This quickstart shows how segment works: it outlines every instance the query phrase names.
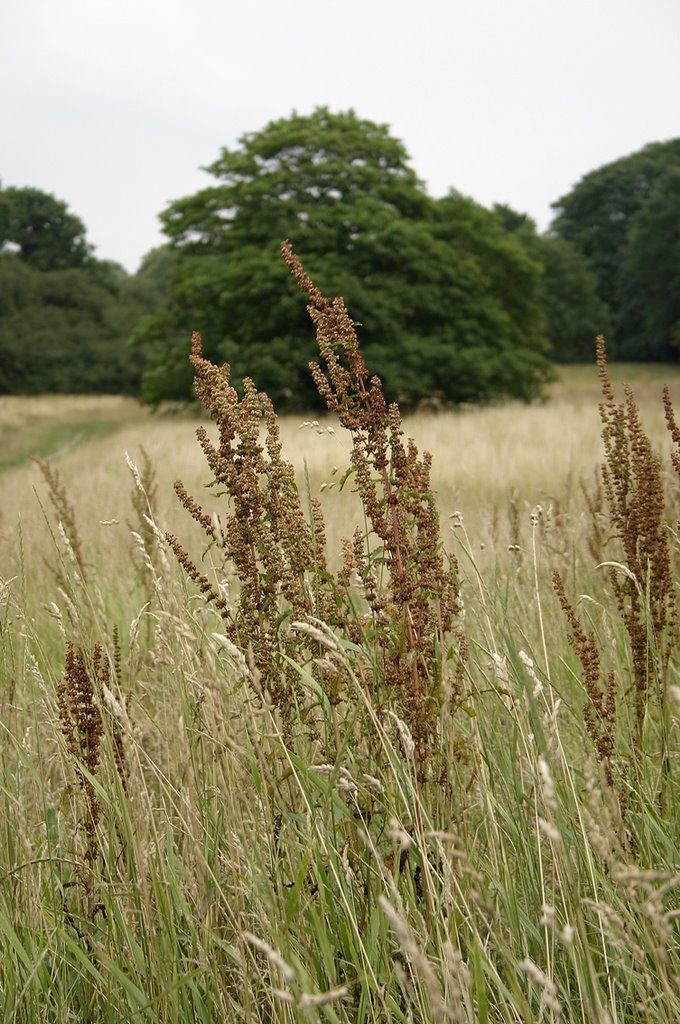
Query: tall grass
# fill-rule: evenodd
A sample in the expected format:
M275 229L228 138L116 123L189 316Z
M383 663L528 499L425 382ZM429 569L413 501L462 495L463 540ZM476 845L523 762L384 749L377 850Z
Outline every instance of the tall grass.
M0 607L1 1011L7 1021L480 1022L655 1022L680 1020L678 917L680 815L678 805L677 478L672 461L648 443L632 392L618 405L600 352L604 473L580 475L592 432L568 452L565 400L555 441L540 435L536 424L551 422L541 407L516 413L527 440L510 460L502 410L414 422L420 438L437 440L439 468L407 441L396 409L385 409L378 381L369 381L345 307L321 297L288 251L289 264L308 293L324 361L314 372L332 412L317 424L280 423L266 398L249 386L237 395L226 371L205 361L195 338L193 356L200 397L214 418L190 449L158 445L153 423L116 440L132 454L113 485L102 439L88 480L77 486L76 451L44 467L44 485L5 511ZM308 467L286 461L304 438ZM182 481L172 504L170 482L180 464ZM22 510L20 532L11 535L8 519ZM553 466L538 464L544 444ZM186 425L164 427L179 439ZM450 424L452 441L436 438Z

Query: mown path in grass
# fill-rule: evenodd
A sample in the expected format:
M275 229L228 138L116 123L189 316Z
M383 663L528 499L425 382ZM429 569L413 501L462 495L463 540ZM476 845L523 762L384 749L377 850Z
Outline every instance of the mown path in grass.
M112 434L124 427L148 418L150 414L133 399L116 396L4 396L0 397L0 471L19 467L34 457L49 458L62 454L91 440Z

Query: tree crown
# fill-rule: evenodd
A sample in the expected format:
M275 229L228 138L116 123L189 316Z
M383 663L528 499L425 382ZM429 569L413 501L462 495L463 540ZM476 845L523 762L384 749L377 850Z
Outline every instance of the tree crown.
M91 259L91 249L85 238L85 226L79 218L68 211L67 205L53 196L38 189L9 187L0 191L0 249L16 249L21 259L36 269L42 271L67 269L84 265Z

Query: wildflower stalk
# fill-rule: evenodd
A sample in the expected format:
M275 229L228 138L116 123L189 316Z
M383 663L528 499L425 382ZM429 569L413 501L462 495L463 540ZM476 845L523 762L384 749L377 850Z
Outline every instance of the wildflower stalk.
M196 432L216 484L229 498L228 510L215 520L177 481L175 488L180 502L202 529L210 546L222 547L240 582L238 607L231 607L173 534L166 537L183 567L224 619L228 637L243 649L251 649L264 688L285 715L293 698L287 665L311 662L310 672L321 683L332 706L347 698L336 679L315 664L316 647L305 635L290 629L290 623L317 617L358 645L367 658L376 647L380 658L374 665L374 698L378 707L395 702L414 737L418 778L425 779L429 755L438 747L438 716L445 694L446 642L459 610L457 564L444 556L440 538L439 519L430 484L431 456L426 452L421 459L413 440L404 441L398 405L387 406L379 377L369 378L353 325L342 299L327 300L313 284L287 242L282 244L283 257L301 289L307 294L323 365L310 363L311 374L328 407L352 437L351 465L369 529L344 542L343 566L334 577L327 568L324 525L319 501L312 501L310 521L303 514L292 468L282 457L277 418L270 399L246 377L240 396L231 380L229 365L215 366L203 356L200 334L193 335L191 361L195 370L195 393L217 423L218 443L212 443L203 427ZM337 714L334 719L335 743L340 746ZM361 579L359 592L352 581L353 572Z
M404 443L400 413L396 402L387 407L379 377L369 377L354 326L341 297L329 301L315 286L287 241L281 244L283 257L296 281L309 300L308 311L316 327L317 341L325 369L313 361L309 367L320 395L352 437L352 465L372 536L365 537L363 554L355 543L360 576L370 580L373 561L371 539L376 538L387 577L382 587L367 594L382 651L381 676L388 692L401 694L406 717L414 739L419 775L422 779L429 749L432 745L444 678L446 641L458 612L458 578L456 561L445 562L440 539L439 520L430 484L431 456L426 452L421 459L412 439ZM384 629L385 620L396 624L397 628Z
M677 641L677 612L667 526L665 519L665 500L660 461L642 427L638 408L633 391L627 384L624 388L624 403L617 404L608 374L604 338L597 337L597 361L603 399L599 405L605 458L602 470L602 479L612 527L622 546L627 572L613 571L610 577L621 617L630 641L635 693L635 720L634 751L639 763L643 752L643 729L648 706L657 687L659 704L662 710L666 703L668 665L672 649ZM668 417L669 399L665 409Z

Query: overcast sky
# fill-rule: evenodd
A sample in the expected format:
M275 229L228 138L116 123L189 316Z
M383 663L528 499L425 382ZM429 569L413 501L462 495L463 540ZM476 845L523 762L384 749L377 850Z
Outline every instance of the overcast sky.
M336 112L353 107L359 116L388 125L405 144L415 170L436 197L453 187L487 206L500 201L531 214L543 229L551 219L550 205L588 171L650 143L680 136L680 0L286 0L7 0L0 15L0 178L5 185L38 187L64 200L85 223L97 255L135 270L145 252L163 241L156 216L169 202L211 183L201 169L246 132L258 130L271 120L326 105Z

